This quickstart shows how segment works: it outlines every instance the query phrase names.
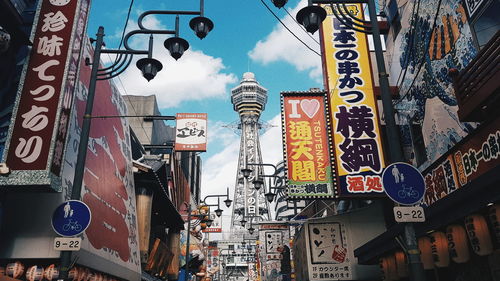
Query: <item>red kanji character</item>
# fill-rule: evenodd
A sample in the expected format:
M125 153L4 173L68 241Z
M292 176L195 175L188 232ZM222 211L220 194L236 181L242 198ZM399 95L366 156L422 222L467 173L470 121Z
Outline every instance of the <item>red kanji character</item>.
M366 191L369 192L371 191L376 192L383 192L383 190L380 176L366 176L366 181L365 183L367 188Z
M364 185L363 176L347 176L347 182L348 186L347 188L349 192L362 193L366 190L364 190Z

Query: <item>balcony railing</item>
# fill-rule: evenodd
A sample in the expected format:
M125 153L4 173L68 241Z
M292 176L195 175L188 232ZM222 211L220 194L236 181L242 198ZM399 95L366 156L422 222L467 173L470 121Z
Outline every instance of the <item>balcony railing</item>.
M460 71L456 69L450 69L450 75L453 80L453 84L459 107L458 114L461 121L472 121L479 122L499 115L500 97L500 31L498 31L470 63L465 68Z

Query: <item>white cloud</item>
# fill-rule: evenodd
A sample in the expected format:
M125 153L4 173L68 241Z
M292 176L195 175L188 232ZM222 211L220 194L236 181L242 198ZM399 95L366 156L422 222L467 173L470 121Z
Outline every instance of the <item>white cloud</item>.
M282 61L286 62L292 65L299 71L308 71L310 77L320 82L322 73L320 56L308 49L293 36L289 31L285 29L278 21L273 31L265 38L258 41L254 48L248 53L251 59L265 65L270 63ZM319 53L320 49L319 44L309 37L303 29L289 16L286 14L281 19L287 27L312 49ZM289 12L293 17L303 7L307 5L307 0L301 0L296 7ZM312 36L319 42L318 31Z
M177 62L173 59L163 45L163 38L155 36L153 50L153 58L157 59L163 64L163 69L158 73L154 79L149 82L143 78L141 73L135 66L136 61L145 56L135 56L131 66L120 76L118 81L115 81L123 94L136 95L150 95L155 94L160 108L165 108L174 107L185 101L203 100L209 98L225 98L228 91L229 86L237 81L236 75L223 72L226 68L221 58L216 58L205 54L201 51L189 49ZM130 46L139 50L147 50L148 36L144 35L138 35L130 38ZM149 16L144 19L144 25L149 28L154 29L165 29L155 16ZM130 21L127 30L135 29L136 25ZM103 55L103 59L109 62L109 58Z

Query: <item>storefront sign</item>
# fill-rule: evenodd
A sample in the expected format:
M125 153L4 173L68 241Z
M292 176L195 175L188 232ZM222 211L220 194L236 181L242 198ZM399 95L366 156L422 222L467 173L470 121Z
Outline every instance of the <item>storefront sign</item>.
M11 128L12 135L9 142L7 157L7 163L11 170L47 170L51 162L51 152L53 148L57 125L61 122L67 123L69 120L60 120L61 102L61 97L69 97L65 92L66 76L71 58L72 35L79 26L74 24L77 12L78 3L82 2L86 6L89 2L72 0L59 3L55 1L42 1L31 54L24 79L24 84L16 108L15 121ZM56 162L61 162L62 147L58 153ZM77 63L71 63L74 68ZM72 84L66 86L72 88ZM81 40L81 35L77 39Z
M332 156L328 137L330 129L327 125L325 109L325 99L324 92L293 93L289 92L284 92L281 96L283 131L285 159L288 168L286 174L288 182L287 186L288 188L287 194L289 198L301 199L320 198L335 198L334 188L336 182L332 180L332 174L334 170L330 160Z
M176 128L175 151L199 151L206 152L207 136L207 113L176 113Z
M425 205L430 205L454 191L464 186L468 183L500 164L500 131L498 128L500 118L498 118L486 126L480 129L469 139L451 149L442 161L434 164L423 172L426 185L426 194L424 200Z
M376 100L373 89L372 74L366 34L354 31L336 19L329 5L323 5L328 14L322 25L322 39L324 55L325 85L329 92L330 113L333 127L332 133L335 150L337 172L339 191L339 197L364 197L383 196L384 192L381 180L381 174L385 165L383 157L382 142L380 134ZM361 4L346 4L347 8L353 16L359 17L363 12Z

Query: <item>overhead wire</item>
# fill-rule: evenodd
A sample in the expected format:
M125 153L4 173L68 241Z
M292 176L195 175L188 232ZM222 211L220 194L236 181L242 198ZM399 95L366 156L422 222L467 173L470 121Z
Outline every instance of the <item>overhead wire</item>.
M307 48L319 56L321 56L322 55L313 49L302 40L293 32L286 26L283 22L270 8L263 0L260 0L261 2L268 10L290 33Z

